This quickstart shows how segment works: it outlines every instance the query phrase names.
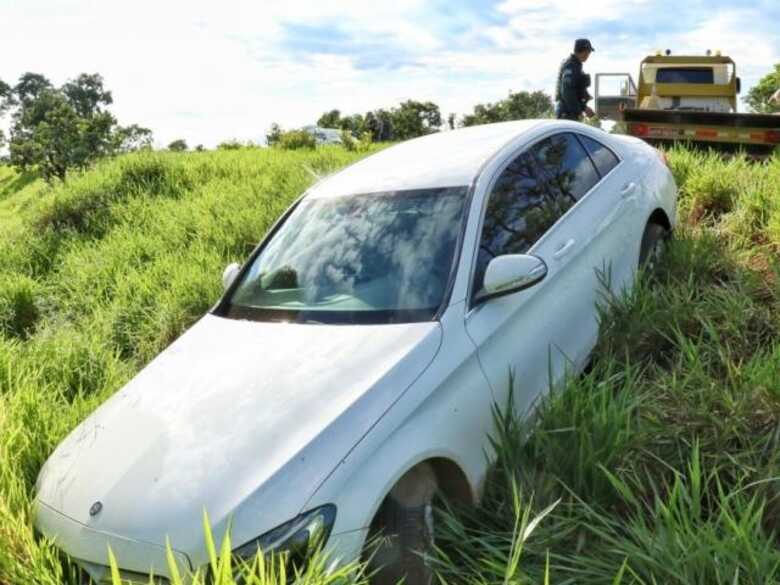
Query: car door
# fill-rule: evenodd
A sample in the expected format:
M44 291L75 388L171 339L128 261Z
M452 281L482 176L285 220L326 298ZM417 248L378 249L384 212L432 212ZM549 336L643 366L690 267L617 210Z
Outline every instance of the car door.
M556 237L539 241L537 253L544 254L548 246L552 246L553 263L559 265L558 286L564 288L576 287L576 298L568 299L578 307L576 321L570 323L554 322L555 336L561 338L560 347L576 369L584 366L597 340L599 321L598 305L603 304L606 293L619 291L633 277L635 241L634 223L628 220L635 209L638 186L626 173L628 167L621 165L618 156L602 143L581 133L562 132L543 139L531 149L546 187L555 198L568 198L577 202L556 225L555 229L565 234L566 245L565 262Z
M601 179L594 189L583 197L579 203L582 213L578 215L584 223L585 237L585 246L588 250L591 263L597 266L604 262L608 271L610 289L616 294L632 284L637 266L636 249L644 228L644 220L639 213L639 199L642 189L639 178L629 163L621 161L615 152L598 139L581 134L574 134L587 152Z
M576 349L567 336L567 328L577 328L586 308L575 278L568 272L578 244L574 237L559 227L560 220L575 203L574 199L560 192L552 193L549 188L549 180L543 176L532 150L524 150L500 170L489 188L480 233L479 247L473 271L470 296L470 309L466 316L466 329L476 346L480 363L493 391L495 400L502 406L506 403L511 372L514 388L515 407L519 414L525 414L549 384L560 380L570 360L568 353ZM485 271L490 260L502 254L534 253L547 263L548 273L545 279L529 289L478 304L473 301L482 287Z

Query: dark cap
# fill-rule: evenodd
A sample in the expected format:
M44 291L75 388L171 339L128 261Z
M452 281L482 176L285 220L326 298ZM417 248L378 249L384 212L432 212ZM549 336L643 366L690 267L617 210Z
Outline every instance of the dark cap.
M574 52L577 53L587 50L590 51L595 51L595 50L588 39L576 39L574 46Z

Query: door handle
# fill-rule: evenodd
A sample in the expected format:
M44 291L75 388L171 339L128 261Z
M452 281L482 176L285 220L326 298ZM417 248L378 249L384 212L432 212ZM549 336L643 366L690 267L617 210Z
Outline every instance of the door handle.
M625 198L629 196L636 190L637 186L636 182L630 182L625 184L620 192L621 196Z
M560 246L558 248L554 253L553 256L555 259L559 259L563 257L569 253L573 249L576 242L574 239L570 239Z

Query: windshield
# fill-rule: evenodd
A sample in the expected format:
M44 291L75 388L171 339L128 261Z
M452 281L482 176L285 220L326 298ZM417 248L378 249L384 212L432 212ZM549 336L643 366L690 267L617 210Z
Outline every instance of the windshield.
M677 68L660 68L656 74L656 83L662 83L702 84L714 84L714 73L712 68L679 67Z
M282 321L349 324L354 323L394 323L430 320L435 316L445 297L463 217L467 187L457 187L326 198L304 199L257 256L227 303L226 316L265 321Z

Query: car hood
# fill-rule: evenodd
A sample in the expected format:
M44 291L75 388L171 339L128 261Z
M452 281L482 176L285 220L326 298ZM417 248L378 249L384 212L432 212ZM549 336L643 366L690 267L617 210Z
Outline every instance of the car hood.
M163 545L168 535L175 548L193 555L202 544L202 514L205 509L215 524L232 521L236 545L295 516L325 478L434 359L442 337L438 323L361 326L306 325L236 321L209 315L203 318L69 435L42 469L37 486L40 501L87 527L141 541Z

